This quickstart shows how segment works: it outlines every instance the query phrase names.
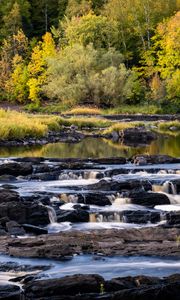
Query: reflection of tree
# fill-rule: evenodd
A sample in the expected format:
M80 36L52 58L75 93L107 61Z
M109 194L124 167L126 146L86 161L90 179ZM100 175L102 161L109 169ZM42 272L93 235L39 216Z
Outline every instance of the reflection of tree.
M149 154L153 155L160 154L167 154L176 157L180 157L180 135L176 137L171 136L165 137L160 135L157 140L152 142L150 145L143 147L130 147L120 143L114 143L110 140L90 138L85 139L81 142L76 144L70 144L64 143L50 144L42 146L22 147L11 147L7 148L3 147L0 147L0 157L27 156L32 157L36 156L53 157L65 158L72 157L84 158L93 157L116 157L121 156L126 157L130 157L137 154Z

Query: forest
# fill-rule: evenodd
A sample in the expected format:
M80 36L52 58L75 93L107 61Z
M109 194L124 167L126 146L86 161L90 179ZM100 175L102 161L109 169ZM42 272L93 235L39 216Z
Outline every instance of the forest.
M137 106L145 109L149 106L155 107L156 112L180 113L180 10L180 0L174 0L37 0L0 0L0 102L6 102L25 105L33 110L37 110L44 105L58 105L62 109L88 105L105 109Z

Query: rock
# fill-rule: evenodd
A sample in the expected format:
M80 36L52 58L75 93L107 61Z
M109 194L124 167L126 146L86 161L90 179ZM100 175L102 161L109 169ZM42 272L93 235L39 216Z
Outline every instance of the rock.
M6 202L6 203L8 202L12 202L14 201L19 202L20 200L19 194L15 191L14 191L7 189L0 189L0 204Z
M0 299L5 300L20 300L21 298L21 290L19 286L11 284L0 284Z
M79 222L88 222L89 220L89 213L86 211L81 209L71 210L68 211L60 209L58 214L57 217L57 221L60 222L70 222L74 223Z
M137 155L132 158L132 159L134 163L140 159L138 158L142 159L142 158L147 161L147 164L157 164L174 163L179 163L180 161L180 159L179 158L175 158L167 155L139 155L141 156Z
M153 132L149 130L148 130L144 127L136 127L134 128L130 128L123 130L120 132L119 133L120 137L124 140L125 144L127 142L135 143L133 144L144 143L148 143L157 138L157 135Z
M147 163L147 161L145 157L138 157L134 160L134 164L139 165L146 165Z
M107 158L101 158L89 159L89 161L93 163L104 164L125 164L126 162L126 158L122 157L111 157Z
M21 157L13 159L13 160L17 162L29 163L36 164L41 164L39 163L44 162L45 158L43 157Z
M32 233L37 235L46 234L49 232L44 228L40 228L42 227L35 226L28 224L22 224L22 226L27 233Z
M24 203L20 201L13 201L11 202L6 202L0 203L0 218L8 217L9 219L17 222L20 224L26 223L34 225L46 225L49 223L49 219L48 214L46 207L45 207L36 203Z
M9 181L7 182L11 181L9 182L13 181L16 181L17 180L15 176L9 175L1 175L0 177L0 181L2 182L6 181L5 182Z
M161 193L149 192L141 192L131 191L128 196L131 200L131 203L134 204L141 205L149 207L153 207L157 205L161 205L170 204L170 201L167 195Z
M9 163L5 163L1 165L0 166L0 175L11 175L16 176L23 175L23 176L31 174L33 170L32 165L31 163L20 163L13 162Z
M180 211L173 211L175 212L171 211L173 212L169 212L166 214L167 222L168 225L174 225L172 226L180 225Z
M79 195L78 199L78 203L82 203L92 205L96 205L101 206L110 205L112 204L108 197L108 196L105 195L101 193L87 193L89 194L84 194L80 197Z
M124 211L123 210L122 215L124 218L124 222L129 223L142 224L146 224L150 222L151 223L156 223L160 222L160 213L155 211L148 211L139 210L135 211Z
M120 181L111 179L109 180L103 179L98 182L94 184L91 184L87 186L83 186L82 188L90 190L107 191L116 191L120 192L124 190L127 190L140 189L144 188L142 189L149 191L147 190L152 190L152 186L149 181L144 180L130 180L130 179L122 181L120 180L118 180Z
M67 276L62 278L36 281L25 286L25 296L27 300L39 298L44 299L44 297L49 297L49 299L54 296L69 295L76 296L74 295L93 293L99 293L101 284L104 284L104 280L101 276L97 275L74 275L72 276Z
M22 226L20 226L17 222L13 221L10 221L6 223L6 228L7 230L10 235L17 235L15 236L20 235L24 235L25 233L25 231Z

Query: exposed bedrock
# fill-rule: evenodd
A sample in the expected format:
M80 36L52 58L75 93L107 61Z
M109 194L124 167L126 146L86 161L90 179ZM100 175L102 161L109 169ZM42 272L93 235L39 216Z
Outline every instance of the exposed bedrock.
M113 300L162 300L169 300L172 296L174 300L179 300L180 286L180 275L174 275L162 279L155 277L142 276L119 278L114 278L106 282L100 275L79 275L68 276L58 279L50 279L31 282L25 285L25 295L27 300L33 299L56 300L63 300L67 299L74 300L90 300L94 299Z
M78 253L101 253L105 255L136 255L169 256L173 257L180 256L180 248L177 240L180 235L180 228L146 227L148 228L135 229L135 228L123 230L108 229L100 230L93 230L88 232L80 231L63 232L56 234L38 236L33 238L15 239L5 236L0 236L0 251L14 256L33 257L43 257L60 259L64 257Z

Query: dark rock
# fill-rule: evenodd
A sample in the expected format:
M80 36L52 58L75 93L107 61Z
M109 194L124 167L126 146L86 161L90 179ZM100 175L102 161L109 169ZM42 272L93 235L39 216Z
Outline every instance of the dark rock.
M96 205L101 206L110 205L112 204L108 197L108 196L105 195L101 193L90 193L82 195L82 197L78 197L78 203L82 203L92 205Z
M175 158L167 155L137 155L132 158L132 159L135 164L138 160L143 158L143 159L147 161L147 164L157 164L174 163L179 163L180 161L180 159L179 158Z
M139 210L135 211L123 211L122 214L124 218L124 222L128 223L145 224L149 222L152 223L156 223L160 222L160 213L155 211L148 211Z
M57 216L57 221L60 222L64 222L68 221L73 223L80 222L88 222L89 220L89 213L86 211L81 209L77 209L75 210L67 210L69 211L64 210L60 210Z
M0 299L5 300L20 300L21 298L21 292L22 292L19 286L18 286L11 284L0 284Z
M25 293L26 299L33 299L40 298L44 299L44 297L49 297L64 295L72 295L74 296L79 294L98 293L100 292L100 288L101 284L104 284L104 280L101 276L97 275L74 275L72 276L68 276L58 279L53 279L36 281L25 286Z
M43 157L20 157L12 160L15 160L13 161L20 162L26 162L34 164L39 164L45 160L45 158Z
M45 229L37 226L35 226L28 224L22 224L22 226L27 233L32 233L37 235L46 234L49 232Z
M134 192L130 192L128 197L131 199L131 203L145 206L149 207L153 207L157 205L161 205L170 204L170 201L167 195L161 193L143 192L138 192L132 191Z
M15 191L14 191L7 189L0 189L0 204L6 202L6 203L8 202L12 202L14 201L19 202L20 200L19 194Z
M0 178L1 183L2 182L6 181L4 182L11 181L16 181L17 180L15 176L11 175L1 175Z
M17 176L22 175L24 176L32 173L33 170L32 165L31 163L19 163L14 162L10 163L5 163L1 165L0 166L0 175L10 175Z
M10 235L24 235L25 233L25 231L22 226L20 226L17 222L13 221L10 221L6 223L6 228L7 230Z
M130 128L123 130L120 132L119 133L120 137L124 140L124 143L126 143L126 141L137 144L140 143L146 143L150 142L155 139L156 139L157 135L153 132L149 130L148 130L144 127L136 127L134 128Z
M166 214L167 222L168 225L174 225L172 226L176 225L180 225L180 211L176 211L172 212L169 212Z
M117 191L119 192L125 190L142 189L142 187L145 191L152 190L152 186L149 181L137 180L126 180L122 181L108 180L103 179L98 182L97 183L86 186L84 186L84 189L106 191Z
M8 217L9 219L17 222L20 224L26 223L34 225L46 225L49 223L49 219L48 214L46 207L39 205L36 203L25 203L13 201L14 202L1 203L0 206L0 218Z

